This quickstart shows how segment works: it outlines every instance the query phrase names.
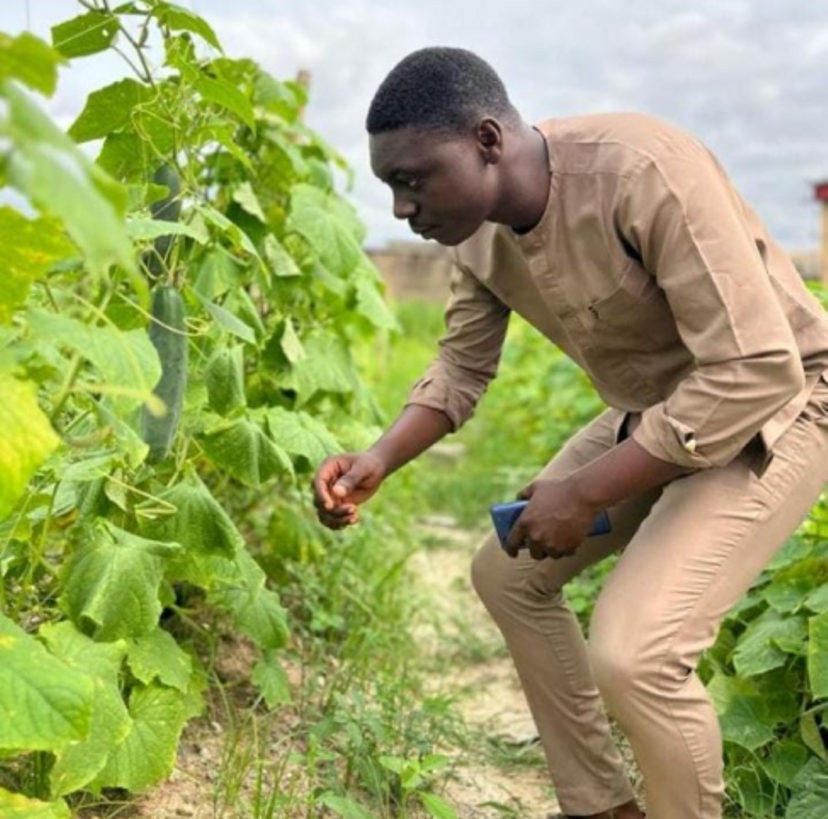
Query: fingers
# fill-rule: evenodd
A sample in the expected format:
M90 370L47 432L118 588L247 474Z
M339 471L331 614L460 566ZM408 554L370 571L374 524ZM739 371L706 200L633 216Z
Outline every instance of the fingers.
M512 528L508 536L506 546L506 551L509 556L513 558L517 557L519 551L528 535L525 524L518 519Z
M318 509L318 516L321 523L330 529L336 530L341 529L359 522L359 509L354 505L349 504L330 510Z
M314 504L320 522L328 528L336 530L355 524L359 521L359 511L356 505L351 503L343 503L342 499L333 495L331 489L331 484L348 470L349 464L335 458L321 466L311 482L311 488Z
M313 479L311 487L314 494L314 499L317 504L317 508L333 509L338 504L338 499L333 497L329 489L330 483L342 474L342 468L338 461L335 460L323 465L317 472Z
M351 493L359 483L361 479L361 475L357 475L357 468L351 468L347 473L338 479L331 489L331 494L335 500L343 499Z

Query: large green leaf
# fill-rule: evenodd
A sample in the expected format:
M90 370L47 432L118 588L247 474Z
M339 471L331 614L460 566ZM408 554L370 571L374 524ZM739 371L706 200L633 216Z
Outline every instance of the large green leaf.
M0 787L0 815L5 819L71 819L71 814L68 807L62 800L57 802L43 802L39 800L27 798L20 794L14 794Z
M809 618L808 671L812 696L817 699L828 697L828 612Z
M126 737L130 729L131 721L120 692L119 674L128 645L123 640L107 643L97 643L81 633L69 621L45 626L39 632L51 651L70 667L83 671L91 677L94 685L94 703L89 733L85 740L71 744L54 752L55 762L48 774L52 797L65 795L84 787L103 769L109 755Z
M80 354L94 365L101 377L105 387L113 396L113 406L124 415L152 396L153 388L161 376L161 366L158 355L147 334L143 329L122 331L110 326L95 326L61 315L33 309L27 316L30 330L44 341L66 347Z
M247 181L240 184L233 192L232 199L236 202L248 213L252 215L265 224L267 220L261 205L250 182Z
M774 739L775 720L770 713L766 702L751 681L716 673L707 687L719 714L723 738L752 751Z
M346 276L354 270L363 258L359 242L353 232L353 225L345 216L340 204L331 196L311 185L300 184L292 187L291 194L288 228L300 234L316 252L321 262L330 272L340 276Z
M251 103L235 85L223 79L215 79L202 74L195 82L195 87L203 99L209 102L214 103L234 114L252 130L255 130L255 114Z
M81 548L70 557L62 571L64 590L60 600L62 608L78 627L85 631L91 631L96 640L114 640L120 638L138 638L155 630L162 608L158 595L166 561L181 548L178 544L146 540L107 523L98 527Z
M53 749L84 738L89 728L93 703L93 683L88 676L72 669L48 652L44 646L17 626L12 621L0 614L0 748L27 750Z
M234 564L238 573L235 577L224 579L221 586L210 594L210 601L228 610L233 614L237 627L265 650L281 648L287 641L289 632L287 627L285 610L281 605L278 594L265 587L266 577L262 569L246 551L242 550L237 554Z
M828 584L824 584L810 592L804 601L804 605L812 611L818 613L828 613Z
M6 374L0 373L0 391L4 399L0 404L0 428L2 432L0 439L0 521L7 516L20 496L24 493L29 480L39 466L57 446L59 441L48 420L38 406L35 387L32 383L22 382Z
M828 750L822 736L821 727L817 720L817 715L813 713L806 713L801 717L799 725L800 735L805 745L816 755L821 759L828 760Z
M265 238L264 245L265 256L268 262L269 269L275 276L287 278L301 276L302 273L294 259L286 249L275 237L272 233L268 233Z
M257 487L276 475L286 473L293 476L293 465L287 453L273 442L257 424L245 418L241 418L217 428L205 435L203 442L204 448L211 460L219 467L246 485L253 487Z
M306 355L301 359L295 362L290 372L279 379L280 384L295 389L298 395L297 406L303 406L318 392L350 393L358 389L359 383L349 352L342 341L332 335L319 333L305 338L303 344Z
M30 282L41 277L57 262L78 252L67 239L58 221L46 217L30 220L11 207L3 206L0 210L0 246L4 247L3 273L0 283L0 322L10 322L13 311L23 303L28 293Z
M78 143L107 137L111 132L119 130L129 122L132 111L135 106L148 100L152 95L152 91L145 85L127 77L91 93L88 97L81 113L69 129L69 135Z
M244 341L250 344L256 344L256 339L255 332L251 326L243 321L231 311L206 299L196 289L195 293L204 306L219 326L231 334Z
M773 609L782 614L792 614L797 612L802 606L808 593L813 587L813 582L807 579L802 580L773 583L763 589L760 596L766 600Z
M280 344L281 350L284 354L287 360L293 365L306 358L307 354L295 329L290 316L284 319L284 327L281 335Z
M382 277L367 257L363 255L354 272L358 312L371 322L375 327L397 331L401 330L401 325L389 308L382 296L384 287Z
M6 98L7 104L0 112L0 135L9 139L10 148L0 150L6 164L6 173L9 183L28 197L35 206L58 217L83 253L92 272L100 275L112 264L118 264L137 276L137 270L131 244L125 230L123 216L128 199L126 190L83 154L70 137L61 131L33 102L24 92L11 81L0 82L0 95Z
M173 513L144 521L141 533L154 540L179 543L188 551L223 554L231 557L245 543L233 521L199 478L193 472L179 483L159 494L160 499L175 509Z
M197 207L197 212L207 223L217 229L222 237L226 238L234 247L245 252L255 259L262 270L267 271L264 261L261 257L256 246L244 230L222 213L211 206L202 204Z
M774 611L770 610L753 621L740 638L733 656L733 664L740 675L746 677L759 675L785 664L788 653L804 653L807 629L806 621L801 617L782 616Z
M824 819L828 802L828 764L818 759L813 759L802 768L797 777L792 794L785 813L785 819Z
M239 264L229 253L219 246L210 249L205 255L199 267L194 287L199 296L208 301L212 301L228 292L232 288L236 287L240 284L239 269Z
M290 411L280 407L275 407L266 413L268 431L271 437L279 446L292 455L306 458L312 466L317 465L328 456L340 452L342 447L322 422L302 411Z
M772 747L768 757L762 760L763 768L771 779L787 787L793 787L795 778L800 770L806 763L810 755L807 748L803 744L789 740L783 740Z
M221 52L221 45L213 29L203 18L188 9L169 2L157 2L152 13L168 28L173 31L184 31L195 33L215 48Z
M62 56L38 38L27 32L14 37L0 31L0 80L15 79L34 89L50 97L54 92L57 80L57 65L63 61Z
M160 628L157 628L149 634L133 643L129 650L128 663L134 676L144 684L149 684L157 679L164 685L175 688L184 693L189 690L192 673L192 658L176 642L168 632Z
M209 238L196 228L188 224L156 219L135 219L128 220L127 225L128 232L131 238L138 241L151 241L163 236L186 236L202 244Z
M175 689L151 685L134 687L130 697L129 710L132 721L131 729L125 740L111 755L104 769L91 784L91 788L118 787L137 793L144 791L170 774L173 768L180 735L190 713L188 697Z
M119 30L117 18L112 14L101 11L91 11L87 13L56 25L51 29L53 45L64 56L71 58L93 54L106 49L114 42Z

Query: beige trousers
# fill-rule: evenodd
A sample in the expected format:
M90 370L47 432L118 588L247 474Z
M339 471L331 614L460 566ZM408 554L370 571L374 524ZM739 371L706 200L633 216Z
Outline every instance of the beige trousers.
M588 539L573 556L536 562L525 550L514 560L503 553L494 534L487 535L472 563L472 583L506 640L542 741L551 775L564 813L577 816L603 812L634 797L620 755L612 739L604 708L615 718L629 740L645 782L648 819L720 819L724 790L721 733L712 701L694 671L700 654L714 642L721 620L802 521L828 481L828 385L820 379L804 411L775 446L775 458L759 479L741 455L726 466L683 476L609 510L613 532ZM610 408L570 439L538 477L560 479L597 457L620 440L623 412ZM588 644L562 590L566 582L588 566L619 550L623 552L599 595L590 625Z

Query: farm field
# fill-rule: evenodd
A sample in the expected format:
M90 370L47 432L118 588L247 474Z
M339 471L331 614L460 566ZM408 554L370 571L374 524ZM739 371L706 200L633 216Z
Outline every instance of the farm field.
M0 149L6 198L0 210L6 262L0 286L0 742L0 819L148 818L541 819L558 804L506 646L470 586L468 563L489 525L488 506L512 497L602 405L581 371L515 316L497 376L470 424L391 477L351 529L330 532L317 521L309 485L317 465L332 453L364 449L389 425L435 351L444 324L440 305L389 301L379 273L364 253L365 227L345 192L350 169L339 152L301 118L308 92L300 82L272 77L251 60L224 56L220 33L192 11L158 0L83 2L45 39L0 34ZM726 754L728 818L826 819L828 787L828 507L823 500L727 618L700 670L721 717ZM130 75L93 92L66 130L44 113L44 104L75 60L93 60L117 48L126 55ZM568 585L569 603L587 628L596 595L615 561L612 557ZM162 56L155 71L145 57L151 44ZM639 774L619 732L634 782Z

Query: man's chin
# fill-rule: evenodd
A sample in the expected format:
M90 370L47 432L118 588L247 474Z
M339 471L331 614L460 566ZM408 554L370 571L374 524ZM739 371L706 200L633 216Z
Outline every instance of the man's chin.
M433 240L442 245L448 247L454 247L464 242L476 233L477 229L471 230L458 230L450 231L444 227L430 234L428 238Z

